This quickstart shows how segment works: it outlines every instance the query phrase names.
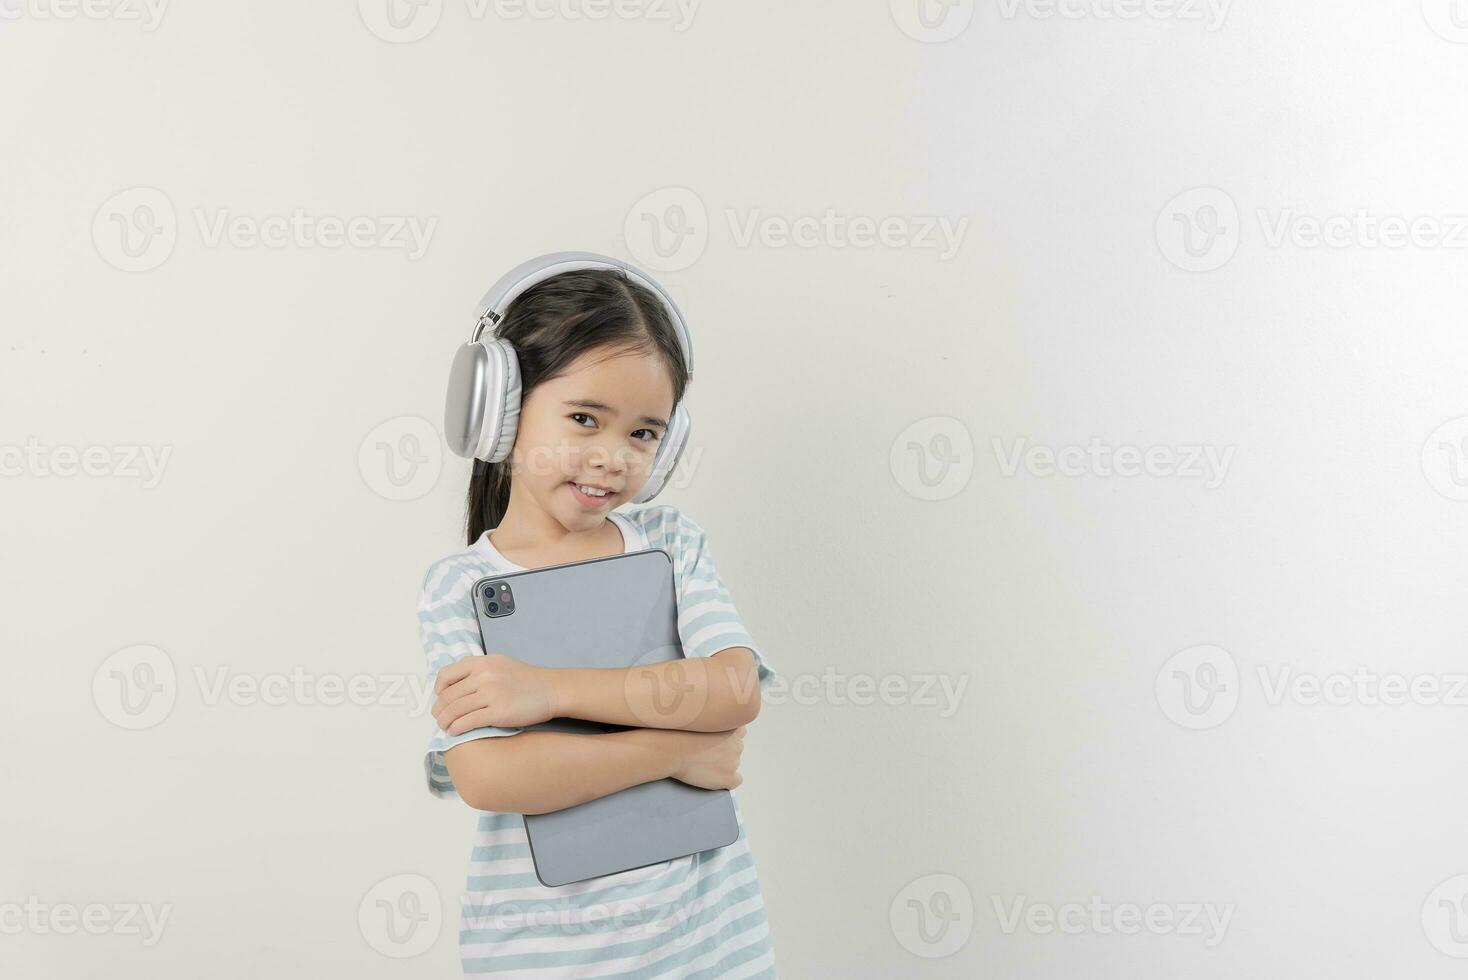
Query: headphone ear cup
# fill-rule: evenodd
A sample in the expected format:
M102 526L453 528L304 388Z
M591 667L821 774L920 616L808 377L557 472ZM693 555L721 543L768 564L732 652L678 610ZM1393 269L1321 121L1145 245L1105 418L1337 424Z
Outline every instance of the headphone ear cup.
M521 404L522 385L518 357L512 344L503 339L493 338L481 341L488 354L484 399L484 418L475 457L491 464L501 462L509 457L515 441Z
M632 498L631 503L644 503L656 497L666 484L677 465L688 442L691 429L691 419L685 406L681 403L674 411L667 431L654 458L651 474L641 490Z

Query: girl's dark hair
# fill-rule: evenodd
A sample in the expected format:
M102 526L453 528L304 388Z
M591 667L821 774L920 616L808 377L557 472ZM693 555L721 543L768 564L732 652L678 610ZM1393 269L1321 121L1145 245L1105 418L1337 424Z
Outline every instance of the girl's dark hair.
M660 353L672 377L675 407L682 400L689 378L677 331L665 306L654 293L619 270L589 269L562 273L543 280L514 298L493 334L512 343L519 359L522 405L536 385L559 376L576 359L589 351L605 348L612 352ZM474 460L466 501L467 542L472 545L484 532L498 526L508 506L511 482L509 458L497 464Z

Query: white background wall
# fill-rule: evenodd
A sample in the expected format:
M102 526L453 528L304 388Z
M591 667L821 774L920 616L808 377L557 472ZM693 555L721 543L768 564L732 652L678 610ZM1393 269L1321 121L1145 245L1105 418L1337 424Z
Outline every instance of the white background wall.
M694 465L661 498L700 520L752 632L793 687L751 729L740 792L784 977L1457 977L1468 945L1463 729L1463 580L1468 571L1468 333L1464 332L1467 12L1444 0L1198 4L1073 0L1052 17L1041 0L917 7L913 2L636 4L597 20L584 7L429 0L392 28L383 2L58 6L58 0L0 0L0 444L3 839L0 856L0 973L52 977L455 977L455 918L474 814L426 794L420 752L432 720L391 685L422 673L413 609L423 568L457 546L467 467L437 444L443 379L480 293L508 267L539 253L581 247L656 267L695 326ZM416 959L396 959L371 911L400 874L426 877L444 920ZM100 936L20 920L30 900L100 917ZM156 943L116 921L127 904L169 914ZM365 704L320 705L324 682L366 684ZM304 230L264 245L248 235L299 209ZM324 246L319 223L357 219L360 244ZM1418 686L1405 705L1372 704L1385 674ZM259 703L247 687L300 672L280 704ZM1112 928L1125 904L1160 907L1130 935ZM1170 468L1197 452L1228 464L1204 476ZM888 223L883 243L853 241L851 220ZM1310 226L1341 215L1336 245L1311 245ZM392 232L398 218L428 232L420 255ZM1131 477L1110 468L1119 449L1153 463ZM832 214L797 244L779 226ZM168 453L155 481L128 454ZM1311 703L1311 677L1329 684L1338 704Z

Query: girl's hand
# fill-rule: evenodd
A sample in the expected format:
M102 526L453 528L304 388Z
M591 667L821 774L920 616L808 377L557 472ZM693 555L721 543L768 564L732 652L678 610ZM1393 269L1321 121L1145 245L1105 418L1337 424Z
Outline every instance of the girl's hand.
M684 737L686 748L672 775L675 779L704 789L732 789L743 783L738 768L746 725L727 731L706 733L681 731L676 734Z
M431 711L441 729L451 736L485 726L521 728L547 721L557 716L553 686L548 669L535 667L503 654L466 657L440 670L436 676L435 691L438 695Z

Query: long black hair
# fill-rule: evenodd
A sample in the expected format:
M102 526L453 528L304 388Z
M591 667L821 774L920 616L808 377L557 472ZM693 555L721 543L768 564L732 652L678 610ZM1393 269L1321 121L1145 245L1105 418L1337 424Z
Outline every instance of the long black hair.
M666 308L653 292L617 269L590 269L560 273L534 285L513 300L493 334L510 342L517 352L521 378L521 404L538 384L557 377L582 354L599 348L661 355L672 377L675 407L682 400L689 378L676 329ZM467 543L472 544L486 531L496 528L507 510L511 488L510 458L495 464L474 460L466 501Z

